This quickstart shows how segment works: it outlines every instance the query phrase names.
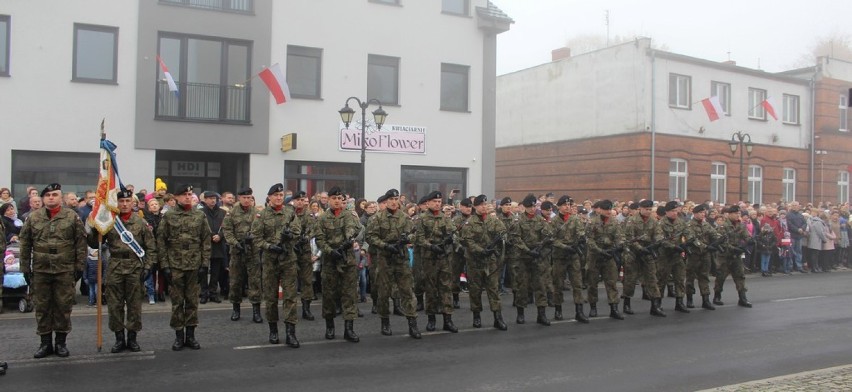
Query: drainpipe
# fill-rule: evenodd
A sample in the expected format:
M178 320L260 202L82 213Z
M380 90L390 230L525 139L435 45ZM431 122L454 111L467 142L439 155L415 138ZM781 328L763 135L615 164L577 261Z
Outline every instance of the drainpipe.
M815 146L815 82L820 69L820 63L817 63L814 73L809 84L811 95L810 115L811 117L810 121L811 125L810 139L809 158L809 202L814 202L814 196Z
M656 52L651 48L651 69L652 73L651 78L651 151L650 174L650 200L656 200L655 195L655 169L656 147L656 134L655 113L656 91L655 53Z

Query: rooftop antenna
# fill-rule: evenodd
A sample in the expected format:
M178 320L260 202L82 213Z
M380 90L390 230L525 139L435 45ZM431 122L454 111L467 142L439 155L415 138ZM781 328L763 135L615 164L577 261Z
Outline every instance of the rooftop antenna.
M606 46L609 47L610 45L610 12L609 10L605 10L605 15L606 35Z

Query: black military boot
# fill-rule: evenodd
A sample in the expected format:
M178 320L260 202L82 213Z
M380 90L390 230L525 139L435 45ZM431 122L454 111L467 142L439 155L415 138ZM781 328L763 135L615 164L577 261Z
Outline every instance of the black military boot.
M693 300L693 296L692 294L688 294L686 295L687 299L686 307L689 308L695 308L695 306Z
M257 304L252 304L252 321L256 323L262 323L263 321L260 310L260 305L259 303Z
M232 321L236 321L240 319L241 316L240 305L239 303L233 303L232 305L233 311L232 309L232 314L230 318Z
M119 353L123 351L127 347L125 339L125 332L126 331L123 330L115 332L115 336L116 340L113 346L110 351L112 353Z
M596 304L591 304L590 302L590 309L588 317L591 318L597 317L598 316Z
M209 294L208 293L204 293L200 296L199 301L200 304L205 304L208 302L209 298Z
M523 324L525 323L524 312L524 307L517 307L517 316L516 323L519 324Z
M632 315L635 313L632 311L631 304L631 298L623 297L623 313L625 314Z
M448 331L452 333L457 333L458 331L452 320L452 315L450 314L445 314L447 313L443 314L443 330Z
M589 323L589 319L584 313L583 304L575 304L575 320L582 323Z
M334 319L332 318L327 318L325 319L326 323L326 327L325 338L330 340L335 338L335 326Z
M473 315L473 327L476 328L481 328L482 325L481 320L481 316L480 312L474 312Z
M494 312L494 322L493 326L497 329L502 331L506 331L507 330L507 326L502 317L502 315L501 311L498 311Z
M393 315L400 316L404 316L404 315L401 310L400 302L401 302L399 298L395 298L392 300L393 306Z
M537 308L537 317L536 322L539 324L546 326L550 326L551 324L546 315L546 307L541 306Z
M716 309L710 301L709 296L710 295L702 295L702 303L701 307L704 309L710 310L714 310Z
M127 334L127 348L132 352L137 352L141 351L141 347L139 345L137 341L137 332L135 331L128 331Z
M683 298L676 298L675 309L675 311L683 313L690 313L690 312L684 304L683 302Z
M386 336L390 336L392 335L392 331L390 325L389 318L381 318L381 334Z
M5 375L8 368L8 364L5 362L0 362L0 375Z
M60 357L68 357L70 354L69 350L67 349L66 342L67 333L56 332L55 340L54 349L55 354Z
M668 284L666 287L668 293L668 297L674 298L676 297L674 285L672 284Z
M410 336L415 339L421 339L421 336L422 337L417 325L417 318L415 317L407 317L408 325L409 336Z
M302 317L303 319L311 321L315 320L315 316L312 313L310 308L311 304L311 301L306 300L302 300Z
M452 298L453 308L456 309L460 309L459 299L459 295L458 293L454 293L452 294Z
M295 324L289 323L285 323L285 334L286 332L285 343L286 345L292 348L300 348L300 343L296 337L295 332Z
M421 294L416 296L416 311L418 311L419 312L424 310L424 298L423 294Z
M344 339L348 341L356 343L360 341L359 337L354 331L354 320L345 320L344 325Z
M724 304L721 300L721 292L715 292L714 295L712 302L714 305L723 306Z
M655 298L651 300L651 306L650 313L652 316L665 317L666 317L666 315L663 311L661 307L661 298Z
M433 313L433 315L427 315L427 324L426 329L429 333L436 330L436 317Z
M739 292L739 298L738 305L743 307L752 308L752 303L749 302L744 291L740 291L742 292Z
M614 319L623 320L624 316L618 311L618 304L616 303L614 304L610 304L611 311L609 317Z
M186 346L194 350L200 349L201 347L199 343L195 337L195 326L186 326L186 335L185 346Z
M563 320L562 307L561 305L557 305L555 306L555 310L554 319L557 320Z
M280 342L278 334L278 329L277 322L270 322L268 323L269 329L269 343L274 344L279 344Z
M180 330L176 330L175 333L176 338L175 341L172 346L172 350L177 351L179 351L183 349L185 340L185 335L183 330L182 329Z
M38 359L43 358L53 353L53 348L52 333L41 335L41 343L38 349L34 354L34 358Z
M209 297L209 300L212 302L216 303L220 303L222 302L218 295L218 293L211 293Z

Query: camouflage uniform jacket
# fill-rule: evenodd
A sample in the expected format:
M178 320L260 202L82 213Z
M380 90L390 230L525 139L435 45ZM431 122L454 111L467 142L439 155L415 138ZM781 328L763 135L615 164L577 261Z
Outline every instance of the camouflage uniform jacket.
M225 240L230 247L234 248L239 241L243 240L251 234L251 229L257 213L254 206L250 206L247 210L243 210L242 206L238 205L233 207L225 217L222 228Z
M157 251L155 239L146 221L135 214L131 214L130 219L121 222L145 252L144 258L140 260L130 247L122 241L120 234L115 227L103 237L103 241L108 247L109 251L108 275L116 274L125 275L139 272L143 269L152 269L152 264L157 261ZM88 235L89 246L97 249L98 232L94 231Z
M518 251L518 257L525 258L531 258L526 252L538 248L540 252L544 240L553 236L551 224L544 219L541 215L536 213L531 218L527 213L522 213L518 220L514 234L514 238L512 242Z
M294 211L299 221L301 232L300 236L296 240L295 248L297 251L297 255L309 255L310 251L310 241L313 236L313 234L317 220L312 217L308 208L303 208L301 211L295 210Z
M503 214L501 210L497 212L497 217L503 224L506 230L505 251L503 257L516 257L516 249L513 241L517 238L514 234L515 230L517 230L518 218L513 212L507 215Z
M739 220L733 221L726 219L720 231L723 235L727 234L727 239L724 245L722 255L727 258L734 258L739 256L744 252L740 249L745 247L747 242L751 237L744 225L741 224Z
M628 241L630 249L637 255L641 255L643 250L648 246L657 243L663 239L663 232L658 221L654 217L650 216L645 221L639 213L630 217L626 220L624 228L626 241Z
M316 245L322 252L323 262L333 263L339 261L332 259L332 251L336 250L340 250L344 257L345 263L353 265L356 263L354 252L346 251L351 249L351 244L356 238L361 230L361 226L357 217L349 211L343 209L336 212L330 209L322 214L316 223L314 234Z
M707 252L707 246L718 241L721 236L718 231L713 228L706 220L698 220L693 218L687 225L684 236L685 236L685 243L696 253L701 254Z
M367 226L366 241L371 245L370 248L380 255L390 260L407 260L408 255L407 250L404 254L404 258L402 251L407 247L399 247L396 252L385 249L386 245L398 245L400 239L404 236L408 238L413 228L412 220L407 217L405 213L400 210L393 212L389 210L384 210L376 213L367 220Z
M168 211L163 217L158 228L157 243L158 254L161 268L172 268L180 270L197 270L202 266L209 267L211 252L211 233L204 213L195 208L185 210L179 206Z
M254 243L259 250L268 250L270 246L277 245L282 247L285 251L278 258L285 260L295 256L291 250L293 245L302 232L300 220L296 215L294 209L289 206L283 206L280 210L276 210L270 206L266 206L262 211L258 213L252 224L252 234L254 238ZM283 240L282 235L287 229L292 235L293 239ZM274 253L266 252L264 258L270 257L275 255Z
M605 222L601 215L595 215L591 220L588 226L587 231L588 247L593 261L604 255L604 252L613 248L624 246L624 236L621 225L613 218L608 218Z
M553 245L554 249L554 257L560 259L564 259L576 253L577 247L580 242L585 239L586 235L585 226L581 219L576 215L572 215L564 216L560 214L555 218L556 226L554 234L554 241Z
M467 260L480 261L485 257L483 254L488 246L494 244L493 250L499 252L502 247L502 242L496 239L500 237L505 238L506 232L506 228L499 218L489 214L482 216L480 215L472 216L461 226L460 234L461 242L465 249ZM495 239L499 243L494 243Z
M659 226L662 232L661 243L661 248L668 254L679 253L683 250L676 247L683 247L683 238L686 228L686 224L683 220L676 218L672 221L667 217L663 217L659 222Z
M452 222L455 227L455 233L453 237L454 239L453 248L454 252L463 257L465 256L465 252L461 242L460 233L461 227L474 215L464 215L460 213L452 218Z
M433 252L430 245L437 245L446 249L446 242L447 238L452 238L455 232L455 227L451 220L439 212L437 215L430 211L427 211L420 216L415 225L415 244L421 247L424 257L433 258L438 258L446 256L446 252L442 254Z
M87 249L85 229L82 222L75 211L62 206L60 211L51 218L47 208L42 208L32 213L24 224L19 235L20 248L21 272L59 273L82 271L87 255Z

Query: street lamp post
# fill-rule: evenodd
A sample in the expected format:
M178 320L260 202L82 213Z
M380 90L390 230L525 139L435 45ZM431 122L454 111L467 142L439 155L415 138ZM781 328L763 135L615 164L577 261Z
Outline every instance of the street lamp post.
M824 156L828 154L828 151L824 150L815 150L814 153L820 156L820 189L819 196L818 200L824 201L824 176L823 178L824 172ZM815 202L815 206L816 205L822 202Z
M732 155L735 154L739 146L743 144L744 148L740 148L739 167L739 201L743 201L744 160L743 150L745 150L750 157L753 149L753 144L750 135L741 131L736 131L731 137L729 145Z
M366 152L366 111L371 102L377 104L378 108L372 112L376 126L380 131L388 114L383 110L381 102L376 99L371 99L363 101L356 97L349 97L346 101L344 107L338 111L342 120L348 130L355 112L349 105L350 100L354 100L361 109L361 171L360 177L362 197L366 196L366 168L365 164Z

